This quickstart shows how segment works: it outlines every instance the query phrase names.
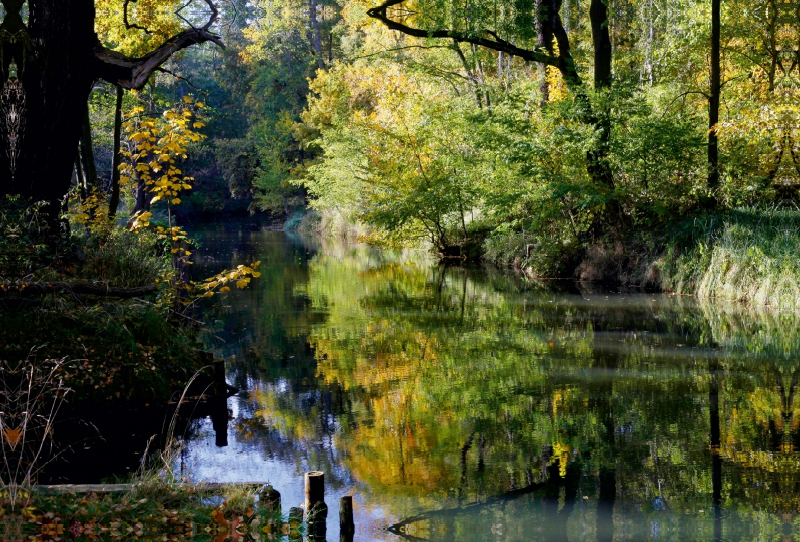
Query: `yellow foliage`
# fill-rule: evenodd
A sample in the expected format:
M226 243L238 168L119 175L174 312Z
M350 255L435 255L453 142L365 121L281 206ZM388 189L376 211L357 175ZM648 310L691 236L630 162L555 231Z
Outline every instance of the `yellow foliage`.
M202 104L187 95L182 102L165 111L160 118L148 116L143 106L136 106L127 117L122 127L129 145L121 151L124 161L120 166L121 184L130 184L135 179L144 181L153 195L151 203L164 199L173 205L181 204L180 195L181 191L190 189L192 178L186 175L175 165L178 160L186 158L189 145L205 138L196 129L203 126L198 109Z
M175 12L185 3L178 0L138 0L128 4L128 21L130 25L136 25L147 29L147 32L139 28L127 28L124 21L123 2L119 0L94 0L96 14L95 29L101 42L120 52L135 56L141 56L149 52L180 31L182 27L181 21Z
M82 200L76 192L69 197L67 217L72 227L79 225L86 226L93 235L102 238L110 234L114 222L108 218L108 203L104 195L98 193L97 189L95 189Z
M248 286L252 278L257 278L261 276L261 273L255 270L260 266L261 262L257 261L247 265L240 265L232 270L226 270L216 275L207 278L201 282L194 282L190 284L190 292L193 292L195 299L211 297L216 293L225 293L230 292L231 288L227 285L234 282L237 288L242 289Z

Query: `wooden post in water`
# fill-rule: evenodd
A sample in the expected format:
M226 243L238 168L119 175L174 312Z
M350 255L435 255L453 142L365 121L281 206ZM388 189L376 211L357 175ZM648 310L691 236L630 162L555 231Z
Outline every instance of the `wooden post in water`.
M355 530L353 512L353 496L345 496L340 498L340 542L352 542Z
M289 533L289 538L292 540L300 539L301 535L300 532L300 528L302 525L304 513L303 509L298 507L291 507L289 513L288 521Z
M305 505L306 511L310 511L315 504L324 502L324 473L319 471L313 471L305 473Z
M305 505L307 516L306 522L309 536L311 540L320 540L324 541L326 538L326 525L328 508L324 501L324 472L313 471L305 473Z
M271 486L265 486L261 492L260 501L266 509L280 515L281 507L281 494Z

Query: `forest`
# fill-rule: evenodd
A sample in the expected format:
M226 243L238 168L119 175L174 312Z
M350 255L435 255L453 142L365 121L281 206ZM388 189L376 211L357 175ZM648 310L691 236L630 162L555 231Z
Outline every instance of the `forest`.
M526 540L526 527L509 523L491 506L510 501L525 517L557 516L544 540L567 540L568 521L584 522L599 541L625 531L621 514L691 513L696 533L741 528L757 516L776 534L800 512L788 483L797 463L797 311L800 306L800 12L797 2L783 0L45 0L0 0L0 519L33 525L82 525L76 538L94 536L98 518L117 517L132 530L168 525L183 532L300 535L296 513L274 506L271 474L326 471L336 497L379 498L362 518L381 510L381 535L413 539L404 529L421 521L430 540L458 532L466 541L498 514L509 540ZM232 475L224 488L189 485L188 462L202 472L215 462L195 445L209 435L222 452L267 457L281 468ZM126 493L92 493L82 501L33 491L76 482L124 484ZM325 541L325 516L306 498L306 535Z
M763 282L798 282L785 260L794 254L795 209L798 185L796 136L797 16L790 3L780 2L549 2L363 2L237 1L219 3L218 41L184 49L158 68L138 92L127 92L106 83L95 83L89 97L89 119L74 183L84 194L96 189L116 209L118 191L128 215L150 211L150 187L163 173L137 171L145 160L135 134L185 138L187 152L173 151L191 182L181 183L178 216L217 217L233 213L265 213L286 226L356 239L380 246L425 248L445 260L479 260L522 270L533 278L567 277L645 286L681 292L796 304L794 294L761 291ZM96 27L101 41L136 56L178 32L182 23L168 2L129 3L127 12L108 2L98 3ZM204 117L178 136L164 112L185 114L191 108ZM160 119L155 127L141 125L141 115Z

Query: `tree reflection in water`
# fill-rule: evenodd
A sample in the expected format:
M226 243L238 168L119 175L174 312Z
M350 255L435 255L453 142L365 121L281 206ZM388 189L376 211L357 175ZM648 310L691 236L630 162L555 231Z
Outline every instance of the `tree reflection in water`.
M269 262L259 288L230 299L228 308L209 309L230 354L237 354L236 377L252 391L237 422L237 441L278 450L300 470L310 463L332 473L333 487L354 486L366 505L380 510L394 535L427 540L524 540L717 539L789 536L799 513L797 395L800 318L790 314L699 304L690 299L640 293L608 294L577 289L558 294L489 269L436 266L418 258L337 245L310 244L272 232L255 232L241 242Z

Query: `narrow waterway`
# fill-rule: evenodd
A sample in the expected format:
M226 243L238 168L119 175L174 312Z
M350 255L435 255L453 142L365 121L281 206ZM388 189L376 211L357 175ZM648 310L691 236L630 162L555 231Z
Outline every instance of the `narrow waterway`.
M643 293L608 293L566 283L558 290L530 284L495 269L439 266L419 254L399 254L300 237L235 222L194 230L200 242L194 274L202 276L260 259L262 275L250 288L214 298L204 309L208 348L228 360L228 381L244 391L230 398L227 429L207 419L196 421L186 435L179 467L196 481L269 481L283 496L284 510L303 501L303 472L321 469L327 479L328 540L338 540L338 498L354 494L358 540L770 540L793 540L800 521L799 454L800 319L793 315L698 303L691 299Z

